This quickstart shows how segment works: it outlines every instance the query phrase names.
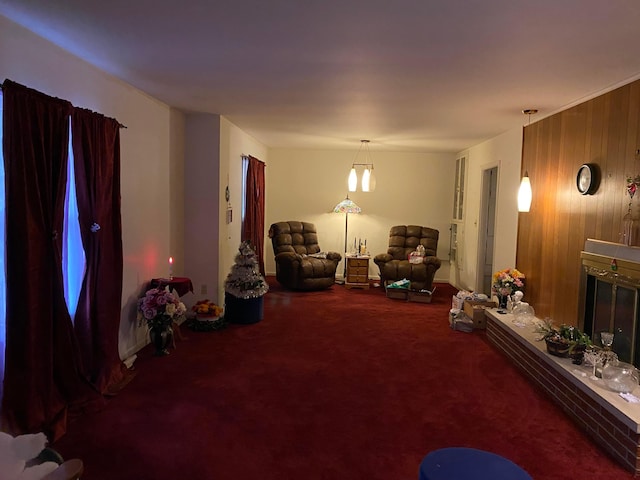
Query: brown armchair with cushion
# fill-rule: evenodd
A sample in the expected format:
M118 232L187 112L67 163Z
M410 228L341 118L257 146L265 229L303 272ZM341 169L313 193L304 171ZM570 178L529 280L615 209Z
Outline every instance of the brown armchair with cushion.
M438 230L426 227L411 225L406 226L402 225L392 227L389 236L389 245L387 253L375 255L374 261L379 267L382 287L399 280L406 279L411 282L410 289L415 290L433 290L432 285L435 274L442 264L437 257L437 246L439 235ZM408 261L409 254L415 251L418 245L423 245L425 249L425 255L420 264L414 264Z
M276 280L288 289L308 291L326 289L335 283L335 275L337 267L342 258L341 254L334 252L321 252L319 245L315 226L311 223L296 221L278 222L271 225L269 232L275 256L276 272Z

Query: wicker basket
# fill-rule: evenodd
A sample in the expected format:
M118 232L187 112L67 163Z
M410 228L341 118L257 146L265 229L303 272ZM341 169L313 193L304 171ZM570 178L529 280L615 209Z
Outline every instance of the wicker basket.
M564 342L560 342L548 339L545 339L547 350L549 354L560 357L568 357L569 353L570 345Z

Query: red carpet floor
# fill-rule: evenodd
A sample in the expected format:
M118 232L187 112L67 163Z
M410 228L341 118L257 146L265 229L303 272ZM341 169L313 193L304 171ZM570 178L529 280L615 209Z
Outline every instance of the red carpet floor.
M545 395L534 388L500 353L487 343L483 332L465 333L452 331L447 324L453 288L439 284L431 305L387 299L381 289L347 290L339 284L324 292L298 293L285 291L269 278L272 289L265 297L265 320L250 326L233 325L222 331L198 333L181 328L185 337L167 357L153 357L150 346L141 351L135 365L138 376L99 413L81 415L70 424L67 433L54 445L65 458L81 458L85 464L85 478L93 480L191 479L240 480L336 479L417 480L420 461L430 450L450 446L466 446L490 451L511 459L539 480L617 480L633 478L584 435Z

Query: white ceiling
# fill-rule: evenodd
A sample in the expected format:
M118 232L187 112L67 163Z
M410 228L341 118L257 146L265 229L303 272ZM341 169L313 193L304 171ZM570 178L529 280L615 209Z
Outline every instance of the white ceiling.
M109 0L0 0L0 13L76 55L158 99L184 111L219 113L269 147L357 148L361 139L371 139L371 148L401 151L457 152L529 121L521 111L526 108L540 109L533 121L608 89L640 77L640 0L320 0Z

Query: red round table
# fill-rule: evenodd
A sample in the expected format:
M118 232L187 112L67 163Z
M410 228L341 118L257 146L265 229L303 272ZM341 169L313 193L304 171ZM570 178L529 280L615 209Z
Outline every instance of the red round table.
M173 277L171 278L155 278L151 280L150 284L150 288L161 288L169 286L170 290L175 290L180 297L189 292L193 292L193 285L191 279L187 277Z

